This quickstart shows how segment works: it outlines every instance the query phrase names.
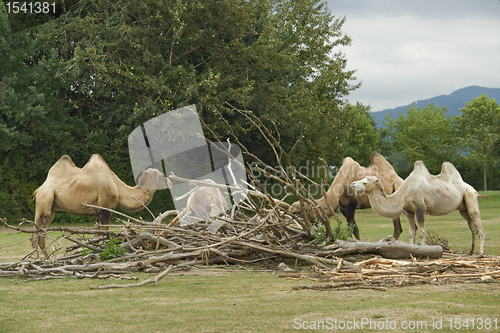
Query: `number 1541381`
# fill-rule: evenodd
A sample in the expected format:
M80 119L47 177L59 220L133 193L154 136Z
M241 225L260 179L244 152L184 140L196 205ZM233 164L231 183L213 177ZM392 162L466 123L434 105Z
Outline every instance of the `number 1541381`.
M29 14L47 14L56 12L56 2L51 3L47 2L7 2L6 4L7 14L16 14L20 13Z

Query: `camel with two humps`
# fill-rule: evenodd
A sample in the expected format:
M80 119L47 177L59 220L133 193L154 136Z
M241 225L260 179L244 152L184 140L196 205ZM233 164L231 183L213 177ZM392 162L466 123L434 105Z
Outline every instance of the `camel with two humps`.
M150 168L144 171L135 187L130 187L120 180L100 155L94 154L83 168L78 168L67 154L63 156L51 167L44 183L34 192L31 198L32 202L36 200L35 229L43 229L48 227L54 218L56 211L63 211L77 215L83 215L96 216L98 228L107 229L112 213L108 210L92 207L93 206L111 209L118 207L127 212L136 212L147 206L151 201L156 190L167 188L168 180L159 170ZM40 249L47 258L48 256L45 246L45 236L36 234L30 239L35 250Z
M366 194L352 191L349 186L352 182L365 178L367 176L375 176L380 179L384 188L387 193L393 193L404 181L399 177L390 163L379 153L373 152L370 157L370 165L367 167L360 166L360 164L349 157L344 158L343 163L330 187L323 197L316 201L319 207L329 216L333 215L331 210L335 211L339 209L346 219L348 224L353 227L354 236L359 240L360 239L359 230L355 220L355 210L370 208L370 202ZM290 212L297 215L304 213L311 219L315 218L316 211L308 203L297 201L290 207ZM394 232L394 238L397 239L402 232L401 224L399 215L390 218L393 220Z
M415 244L416 227L415 216L417 220L421 245L425 245L425 230L424 226L425 214L440 216L458 210L463 218L467 221L472 234L471 256L474 252L477 235L480 241L479 248L479 255L483 254L485 232L481 220L478 204L478 194L474 188L463 181L461 176L457 169L449 162L444 162L440 175L431 175L422 161L415 161L414 170L394 193L388 195L378 177L367 177L351 184L351 188L359 194L367 194L372 208L380 215L387 218L393 218L405 212L409 225L410 244Z

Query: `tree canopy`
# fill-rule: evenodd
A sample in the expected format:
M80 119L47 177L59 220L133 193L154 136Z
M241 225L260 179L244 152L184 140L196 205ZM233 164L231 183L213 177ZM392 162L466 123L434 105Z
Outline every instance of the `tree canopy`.
M413 106L406 109L407 115L403 116L402 112L398 110L398 116L395 120L387 115L384 123L388 128L389 136L386 138L392 142L392 151L403 155L406 160L410 163L409 168L413 169L413 162L417 160L422 160L432 174L441 172L441 166L444 161L455 162L458 153L457 146L457 131L454 118L448 115L446 109L431 104L424 108Z
M487 168L493 166L495 161L498 156L495 156L500 142L498 129L500 128L500 105L493 99L489 99L486 95L482 95L468 102L467 101L465 108L461 109L462 113L458 118L458 122L460 130L460 137L462 141L467 148L466 152L468 159L476 160L483 166L483 189L488 190L487 179Z
M447 116L445 109L431 104L424 108L412 107L396 119L386 118L388 129L377 131L368 106L346 104L345 97L358 86L353 71L347 69L347 59L338 49L351 43L350 37L342 30L346 17L334 17L322 0L149 0L133 1L89 0L85 1L65 0L57 4L57 12L47 16L7 15L3 0L0 5L0 210L5 217L31 216L34 205L28 202L32 193L44 180L50 167L64 154L70 155L78 166L83 166L94 152L102 155L116 174L128 184L133 184L127 141L132 130L151 118L184 106L195 104L202 119L210 130L205 133L210 139L212 132L224 139L227 135L226 119L242 143L265 162L273 165L274 154L255 126L234 109L251 110L277 137L285 151L295 147L293 163L298 166L323 158L331 165L339 165L344 157L350 156L366 166L372 150L386 155L403 178L409 173L415 160L422 159L431 172L439 173L443 161L451 161L461 167L474 186L479 164L490 173L490 179L499 179L495 169L499 163L498 105L484 96L467 104L461 118ZM158 191L151 205L154 212L165 209L172 203L168 191Z
M302 134L304 138L297 147L296 163L321 156L330 160L340 158L342 144L351 123L342 98L357 87L353 71L346 70L346 59L337 47L349 45L351 39L341 30L346 18L335 18L321 0L220 0L171 0L117 1L105 0L71 1L67 0L58 5L58 17L38 25L26 24L23 16L7 16L2 2L0 13L0 116L0 182L3 214L20 216L30 211L28 202L32 191L42 183L51 165L63 154L69 154L81 167L93 153L101 154L117 174L128 183L132 182L127 147L127 137L134 128L155 116L186 105L195 104L203 120L218 135L225 137L226 129L218 113L228 120L242 142L256 154L269 162L272 157L266 142L259 137L257 129L233 111L233 107L252 111L266 124L280 132L280 143L289 150Z

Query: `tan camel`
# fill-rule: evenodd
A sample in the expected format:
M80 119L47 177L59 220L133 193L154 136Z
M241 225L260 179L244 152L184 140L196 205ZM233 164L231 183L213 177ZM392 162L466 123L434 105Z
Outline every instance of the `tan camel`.
M354 181L362 179L367 176L375 176L381 179L383 186L387 193L392 193L404 182L397 174L390 163L379 153L373 152L370 158L370 165L366 168L361 166L350 157L346 157L343 161L343 163L329 189L325 194L328 201L323 197L316 201L329 217L332 214L328 206L335 211L338 207L347 220L348 224L352 226L355 237L360 240L359 231L355 221L355 209L361 209L370 208L370 202L366 194L358 194L350 189L349 185ZM402 231L399 215L392 218L394 227L394 238L398 238ZM293 203L290 212L296 214L300 214L301 210L301 203L298 201ZM313 210L307 203L302 204L310 218L314 216Z
M99 228L102 224L106 230L111 217L110 211L84 206L86 204L112 209L120 206L125 212L134 212L142 209L151 202L153 195L157 189L163 189L167 187L167 178L157 169L146 169L139 179L137 186L131 187L127 185L117 177L100 155L94 154L83 168L78 168L69 156L64 155L52 166L45 181L33 194L31 198L32 203L36 198L35 229L48 227L52 221L56 211L64 211L72 214L96 216ZM45 247L45 236L32 237L32 245L36 251L39 246L46 258L48 256Z
M479 234L480 244L479 255L483 255L483 248L485 232L482 226L478 204L478 194L473 187L463 181L459 173L451 163L447 162L443 163L441 174L434 176L430 174L422 161L415 161L414 170L403 183L396 192L388 196L378 177L370 177L351 183L351 188L359 193L366 193L374 210L383 217L393 218L406 211L409 227L410 243L414 245L416 232L415 215L417 219L421 244L425 246L425 232L424 225L425 213L432 215L444 215L458 209L463 218L467 221L472 234L472 242L470 254L474 252L476 238Z

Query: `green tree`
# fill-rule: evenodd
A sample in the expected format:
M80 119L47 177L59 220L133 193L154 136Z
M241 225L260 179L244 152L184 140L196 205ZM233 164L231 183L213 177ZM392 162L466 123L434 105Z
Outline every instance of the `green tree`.
M55 48L66 61L66 67L56 75L66 81L69 86L66 92L70 107L76 109L89 126L89 141L112 152L123 150L124 139L133 127L160 113L192 103L196 104L205 121L215 127L217 133L221 135L221 125L212 110L218 110L228 117L243 141L262 154L265 144L257 142L255 130L232 112L228 105L251 110L269 124L274 121L282 134L282 142L291 148L301 129L307 138L303 153L326 153L325 135L331 135L345 127L338 124L340 99L356 87L349 84L354 72L345 70L345 60L341 54L332 52L336 46L349 44L350 39L341 32L343 19L334 20L323 2L311 0L289 1L151 1L141 6L125 1L97 1L79 2L60 19L45 25L44 33L37 36L47 44ZM321 131L324 135L314 135Z
M289 150L301 134L305 137L297 149L297 163L320 156L331 158L338 155L338 148L350 129L351 121L341 99L358 86L352 83L354 72L346 70L346 60L336 47L350 44L350 38L341 31L345 18L333 18L323 1L315 0L220 0L151 0L138 2L102 0L62 1L60 17L28 30L22 30L14 34L2 29L1 52L0 140L4 154L0 159L2 180L9 178L30 185L24 186L9 185L2 193L22 188L17 201L24 207L33 189L43 181L50 166L63 154L71 154L77 165L82 166L93 152L101 154L120 178L129 184L133 181L128 157L127 138L131 130L155 116L189 104L196 104L203 120L219 135L226 136L226 130L216 111L228 119L243 143L255 153L269 162L273 157L268 146L254 127L232 110L232 106L253 111L270 127L280 130L282 145ZM37 160L35 168L20 167L30 164ZM2 24L8 21L2 12Z
M398 111L398 117L394 120L390 115L386 116L384 123L388 128L388 132L385 139L391 141L393 152L391 156L391 163L395 159L399 159L398 164L401 165L401 157L406 158L407 170L399 170L402 174L410 172L413 168L413 163L417 160L422 160L425 164L431 173L439 173L443 162L448 161L455 162L460 151L456 141L457 131L454 117L447 114L446 108L441 108L431 103L427 107L423 108L412 106L406 109L407 115L405 115L400 111ZM396 152L401 152L403 156L399 156Z
M28 204L32 192L36 187L36 177L46 172L55 161L53 156L60 156L65 153L76 153L80 148L77 141L86 125L82 122L75 121L56 92L64 87L63 83L51 74L62 68L56 53L50 51L40 54L36 39L31 38L30 31L23 30L13 33L3 3L0 6L0 150L0 210L5 216L20 215L29 211Z
M343 112L351 121L348 125L349 131L344 141L341 145L342 152L341 157L350 156L356 161L365 166L369 165L369 158L372 152L380 150L379 138L380 134L376 129L376 123L370 113L370 107L358 103L354 106L349 104L344 107ZM340 164L343 161L339 160Z
M487 191L487 175L488 167L491 167L496 161L495 151L497 150L500 136L498 131L500 124L500 107L495 99L489 99L486 95L482 95L466 103L466 107L461 109L462 113L458 118L458 122L460 130L460 136L466 149L469 160L476 160L482 165L483 177L483 189Z

